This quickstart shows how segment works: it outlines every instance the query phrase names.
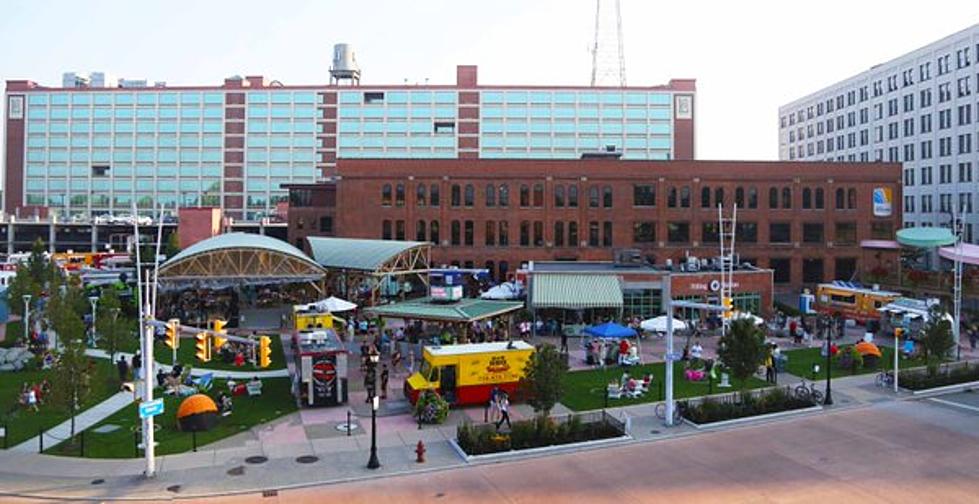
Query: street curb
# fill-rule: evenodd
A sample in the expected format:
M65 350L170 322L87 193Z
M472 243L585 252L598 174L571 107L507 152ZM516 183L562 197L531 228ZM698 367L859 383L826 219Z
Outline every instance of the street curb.
M698 430L709 430L758 422L764 422L765 420L782 418L809 413L823 411L823 406L816 405L808 407L760 415L749 416L704 424L698 424L684 417L682 422L693 427Z
M453 449L467 464L475 462L488 462L510 460L518 460L526 456L530 457L534 456L565 453L585 449L601 448L607 445L613 445L635 440L632 436L626 434L618 437L548 446L516 450L512 450L480 455L468 455L457 443L455 439L449 439L448 442Z
M938 395L948 393L961 392L974 389L975 388L979 388L979 381L971 381L962 383L924 389L918 390L913 390L900 387L903 391L908 392L915 397L926 397L930 395Z

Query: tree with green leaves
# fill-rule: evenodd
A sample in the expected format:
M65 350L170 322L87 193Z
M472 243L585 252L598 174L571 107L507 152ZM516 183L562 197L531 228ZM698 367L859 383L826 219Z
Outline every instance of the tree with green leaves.
M25 307L23 300L23 295L30 295L32 305L38 300L42 291L42 285L31 274L29 268L25 265L21 265L17 268L15 276L10 280L7 291L8 306L11 312L23 318Z
M947 314L938 302L929 308L929 318L924 328L920 342L922 346L927 364L927 371L930 376L937 375L938 365L953 349L957 343L953 338L951 322L947 319Z
M742 319L733 322L727 334L720 338L718 345L718 356L734 378L739 384L742 391L746 388L748 379L756 372L765 359L765 333L755 325L752 320Z
M539 415L546 417L562 396L564 391L564 377L568 371L567 359L552 344L541 344L527 361L522 387L527 394L529 403Z
M164 245L164 253L168 259L173 257L178 254L181 250L178 233L175 231L169 234L166 241Z
M46 254L46 250L42 240L39 238L32 243L32 249L27 261L27 266L32 277L37 281L43 285L49 280L49 270L48 266L50 262Z
M127 338L131 336L130 328L131 322L124 314L122 310L122 303L115 289L110 285L103 288L97 307L96 322L96 330L105 348L110 352L110 361L115 362L115 356Z
M69 413L71 420L71 437L75 436L75 417L82 402L86 400L91 390L92 369L90 361L85 352L85 346L81 336L84 331L84 327L80 319L74 318L67 323L69 327L62 328L66 332L61 335L63 346L54 366L54 371L51 376L51 391L48 401L49 406Z

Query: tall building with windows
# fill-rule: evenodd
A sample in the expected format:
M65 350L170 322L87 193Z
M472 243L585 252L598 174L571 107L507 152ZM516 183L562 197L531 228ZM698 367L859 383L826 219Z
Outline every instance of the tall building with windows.
M894 202L903 206L904 226L949 226L955 205L964 218L964 240L975 244L979 238L979 213L974 205L979 205L979 64L979 24L966 29L780 107L779 112L779 157L783 160L842 161L850 162L883 161L903 163L903 201Z
M694 159L695 80L672 80L664 86L616 88L544 86L498 86L478 84L476 66L458 66L455 85L328 85L289 86L257 76L227 78L221 86L167 87L163 82L147 88L144 82L74 76L64 81L69 87L45 87L28 80L7 80L4 212L11 214L31 214L40 208L61 216L85 218L100 214L129 214L134 202L140 213L152 214L155 204L174 206L217 206L236 219L255 220L277 213L277 206L287 204L286 184L311 183L333 177L338 158L577 158L586 153L612 149L624 159Z

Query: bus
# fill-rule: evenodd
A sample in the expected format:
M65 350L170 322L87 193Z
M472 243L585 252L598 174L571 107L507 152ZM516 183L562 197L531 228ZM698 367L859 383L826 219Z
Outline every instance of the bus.
M818 284L815 303L815 311L829 315L841 314L844 318L854 320L859 323L865 323L871 320L879 320L880 316L878 309L892 302L900 297L900 293L880 290L876 288L867 288L859 284L837 281L830 284Z

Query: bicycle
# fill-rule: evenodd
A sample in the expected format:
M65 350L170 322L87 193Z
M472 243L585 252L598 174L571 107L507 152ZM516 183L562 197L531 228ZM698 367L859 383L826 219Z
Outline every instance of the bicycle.
M877 386L883 388L892 387L894 383L894 376L893 371L881 371L877 374L875 382Z
M654 409L656 416L660 419L666 419L666 402L661 402L656 405ZM682 420L682 414L680 410L680 404L675 402L673 410L673 420L672 425L678 425Z
M795 398L805 401L811 401L815 403L821 403L823 400L823 393L817 389L814 382L807 383L805 379L803 379L801 384L794 389Z

